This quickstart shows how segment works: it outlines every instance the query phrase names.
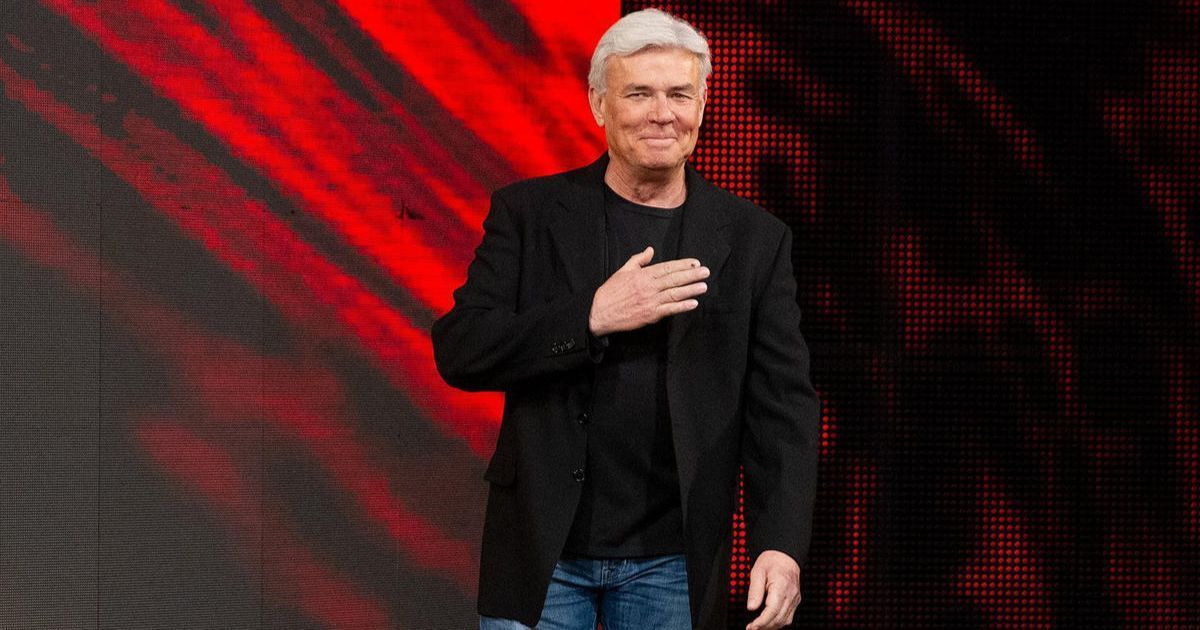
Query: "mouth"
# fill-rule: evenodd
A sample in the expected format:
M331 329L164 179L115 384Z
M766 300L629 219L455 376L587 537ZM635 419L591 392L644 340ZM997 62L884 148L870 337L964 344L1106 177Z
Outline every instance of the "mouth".
M642 141L653 146L667 146L673 144L677 139L673 137L643 137Z

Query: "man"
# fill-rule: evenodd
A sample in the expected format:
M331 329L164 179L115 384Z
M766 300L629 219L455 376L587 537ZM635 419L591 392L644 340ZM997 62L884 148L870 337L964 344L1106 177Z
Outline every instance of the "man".
M482 628L594 629L599 618L606 630L725 628L732 513L736 506L739 466L744 470L748 546L753 561L747 608L762 611L747 628L761 630L789 624L800 599L800 568L807 552L815 487L818 402L808 376L808 352L800 333L788 227L765 211L707 183L685 163L697 140L711 67L708 44L691 26L660 11L646 10L623 17L600 39L589 75L590 108L607 135L608 153L587 168L514 184L494 194L483 240L451 310L432 327L436 361L445 381L461 389L505 391L505 406L498 444L484 477L491 483L483 540L479 602Z

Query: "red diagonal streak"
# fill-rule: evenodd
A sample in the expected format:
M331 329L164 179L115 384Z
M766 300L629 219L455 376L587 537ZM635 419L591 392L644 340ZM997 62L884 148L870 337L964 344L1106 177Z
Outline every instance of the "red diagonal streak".
M481 457L487 457L493 449L500 413L498 396L467 395L449 388L436 373L428 334L413 327L406 318L363 287L357 279L342 272L296 235L262 203L253 199L195 151L142 116L130 113L123 124L127 138L117 140L101 134L90 118L69 108L0 62L0 78L7 95L61 130L117 174L166 217L175 221L189 236L204 244L213 255L244 276L285 314L293 325L316 340L354 339L390 380L451 434L461 438ZM154 147L154 154L144 161L141 147Z
M1200 244L1194 235L1198 233L1195 209L1200 200L1200 128L1200 55L1190 51L1155 46L1148 52L1148 86L1143 93L1107 97L1105 104L1105 123L1119 146L1130 160L1132 168L1140 181L1147 201L1157 211L1178 272L1188 285L1193 322L1200 318L1200 266L1193 263L1200 255Z
M528 58L498 38L466 3L448 3L429 0L395 0L391 2L340 0L341 7L392 59L440 100L444 108L511 163L517 172L526 175L548 174L571 164L578 165L603 150L602 135L591 119L586 102L586 68L573 66L568 74L553 53L548 59ZM556 7L554 11L572 15L576 32L594 34L593 44L618 15L618 2L574 4L569 11ZM565 51L580 59L590 58L591 46ZM546 3L524 3L527 14L536 14L534 7L546 7ZM555 53L555 40L546 37L543 41Z
M46 216L24 206L0 177L0 233L32 262L64 272L68 284L106 309L106 314L148 342L146 346L172 361L174 372L197 394L204 424L233 426L258 419L307 447L343 490L353 497L366 516L404 546L406 552L424 568L449 574L468 593L473 593L476 577L475 554L470 544L444 536L437 527L414 513L391 491L392 483L373 461L369 450L358 442L345 408L341 384L328 369L312 367L294 357L266 357L234 341L212 337L170 307L151 299L101 262L94 254L62 235ZM230 375L263 374L259 387L248 386Z
M380 148L375 145L383 145L373 134L366 134L361 139L375 156L387 155L388 151L403 150L410 154L396 161L413 170L410 179L428 184L431 200L441 204L456 216L462 228L460 238L477 242L482 233L481 226L487 206L488 191L480 182L495 180L495 174L477 172L471 165L458 162L442 143L449 139L437 136L441 129L430 129L428 120L412 113L352 52L325 22L324 8L301 0L283 0L281 7L324 46L326 50L370 95L382 108L377 114L384 122L397 128L398 140ZM386 167L393 177L401 170L387 160L374 159L369 164Z
M322 565L286 525L284 517L272 509L270 515L261 513L256 491L247 484L245 474L222 447L205 440L186 429L166 421L156 420L139 423L135 437L157 464L209 501L229 523L248 565L257 567L259 571L270 574L270 567L258 564L258 533L264 529L264 523L271 523L271 545L276 549L281 575L264 580L265 595L284 602L327 627L344 629L396 627L382 603L358 592L345 577Z
M1023 124L1012 105L986 78L964 52L947 37L933 21L920 15L903 3L874 0L845 0L847 6L868 23L900 62L902 67L912 80L912 85L924 96L931 115L947 114L951 109L951 102L939 89L944 78L955 84L963 97L974 103L997 134L1006 142L1012 155L1025 171L1039 181L1044 181L1047 175L1044 156L1032 129ZM946 132L948 118L938 117L933 123ZM970 152L978 151L978 147L973 145L964 147Z
M461 284L468 252L444 249L445 237L437 231L444 209L429 202L426 182L409 176L408 171L423 172L407 155L420 149L399 141L392 129L378 124L374 116L340 93L330 81L249 10L228 2L216 5L232 15L238 34L253 33L236 48L245 48L239 56L225 46L231 43L213 36L187 14L165 0L130 0L116 13L94 3L66 0L47 2L228 144L238 156L256 166L303 209L335 227L352 246L368 255L401 284L439 313L451 307L450 289ZM401 221L397 216L410 197L429 222ZM394 186L408 193L403 200L381 189L380 184L404 177L408 181ZM438 190L455 198L445 185Z
M875 506L875 500L878 493L878 472L875 467L856 458L849 481L850 500L844 509L845 541L839 565L830 577L829 588L829 604L833 618L843 621L865 623L866 619L860 613L868 606L864 600L868 597L866 586L869 566L868 551L870 547L870 515Z
M438 139L425 130L417 117L408 112L361 68L356 77L365 80L374 97L391 106L387 118L367 109L343 93L268 22L243 0L212 0L208 9L224 20L226 38L234 38L237 47L252 51L253 63L243 63L238 73L255 73L273 90L275 97L282 96L296 106L286 114L310 118L312 127L327 132L330 142L319 148L341 159L331 165L339 170L346 165L384 194L410 202L430 223L422 226L423 231L460 231L472 247L483 233L480 228L489 192L441 147ZM281 131L292 133L296 142L306 142L308 130L287 125ZM252 92L233 94L254 104L265 95ZM458 223L443 220L448 209L459 219ZM236 89L245 84L224 82L223 87ZM440 237L426 236L435 247L441 244ZM220 69L218 77L229 77L229 69ZM446 252L461 257L466 250ZM395 222L379 216L385 226ZM300 12L311 18L311 7ZM350 61L348 54L340 58Z
M984 281L978 284L957 283L940 276L924 252L919 234L913 229L898 230L889 244L889 265L899 297L902 319L901 330L906 347L910 351L923 349L933 337L960 326L974 326L985 337L995 337L1003 320L1023 318L1033 323L1056 373L1060 401L1064 402L1064 411L1073 415L1081 410L1082 401L1078 391L1078 363L1067 325L1054 312L1044 295L1020 272L1014 258L1005 251L999 236L979 220L982 237L988 248Z
M960 573L958 587L961 592L972 599L999 627L1016 627L1015 621L1020 619L1019 628L1055 628L1046 586L1045 568L1032 548L1027 521L1021 511L1013 506L997 479L986 472L979 481L977 505L979 513L974 555Z

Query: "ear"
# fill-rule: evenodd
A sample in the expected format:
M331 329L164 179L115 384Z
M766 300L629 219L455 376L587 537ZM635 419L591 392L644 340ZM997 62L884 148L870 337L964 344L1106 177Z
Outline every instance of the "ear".
M707 89L704 89L701 93L699 99L699 111L696 125L698 129L701 126L703 118L704 111L707 101Z
M589 104L594 118L598 126L603 127L605 123L602 106L603 95L599 93L593 88L589 88L588 95Z

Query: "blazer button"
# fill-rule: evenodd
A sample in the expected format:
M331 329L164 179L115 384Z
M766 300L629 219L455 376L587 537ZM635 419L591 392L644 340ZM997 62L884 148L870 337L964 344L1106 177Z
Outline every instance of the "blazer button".
M572 473L574 480L578 482L583 482L585 478L585 473L583 468L576 468Z
M590 421L590 416L588 412L584 411L577 416L577 420L580 425L587 425Z

